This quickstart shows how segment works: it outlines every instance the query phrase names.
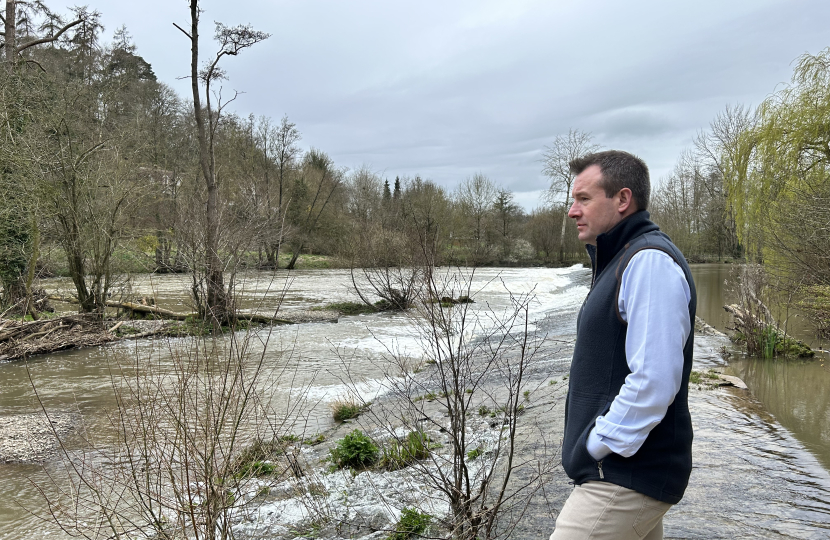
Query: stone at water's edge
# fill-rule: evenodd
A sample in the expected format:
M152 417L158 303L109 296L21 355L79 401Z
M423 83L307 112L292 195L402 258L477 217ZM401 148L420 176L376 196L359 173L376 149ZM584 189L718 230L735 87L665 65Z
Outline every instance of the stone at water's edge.
M737 388L745 390L749 388L747 386L740 378L721 374L717 374L720 379L729 383L733 386Z

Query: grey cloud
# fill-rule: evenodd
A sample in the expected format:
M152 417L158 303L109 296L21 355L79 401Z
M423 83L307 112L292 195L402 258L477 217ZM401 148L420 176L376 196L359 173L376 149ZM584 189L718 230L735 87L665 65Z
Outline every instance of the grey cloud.
M273 34L268 41L223 64L231 77L225 87L245 91L233 105L240 114L288 115L302 131L304 145L325 149L339 165L355 168L365 163L389 176L422 174L450 188L478 170L533 202L547 185L539 161L544 144L571 128L593 131L599 144L632 150L649 162L654 178L669 172L682 149L727 103L757 104L791 74L791 60L807 51L816 52L828 45L825 21L830 20L830 4L824 0L758 0L754 2L725 2L719 0L679 3L651 0L617 2L464 0L457 2L316 1L296 0L272 2L205 0L203 20L251 24ZM188 52L184 40L170 23L187 21L186 4L164 0L133 2L92 0L91 7L101 11L109 32L126 22L141 53L153 66L159 77L187 97L189 81L175 79L187 73ZM202 48L208 53L212 45L206 36Z

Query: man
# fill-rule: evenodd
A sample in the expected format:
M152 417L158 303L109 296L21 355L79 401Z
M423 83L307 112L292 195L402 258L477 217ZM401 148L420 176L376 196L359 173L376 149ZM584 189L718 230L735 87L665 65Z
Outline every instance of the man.
M567 215L576 220L579 239L586 244L593 266L591 289L580 310L566 405L562 463L575 488L559 514L551 540L589 539L663 539L662 519L667 510L682 499L691 471L692 426L687 401L689 375L691 371L696 294L689 268L682 254L649 218L647 210L650 188L648 169L642 160L624 151L603 151L575 159L568 165L576 176L573 187L573 203Z

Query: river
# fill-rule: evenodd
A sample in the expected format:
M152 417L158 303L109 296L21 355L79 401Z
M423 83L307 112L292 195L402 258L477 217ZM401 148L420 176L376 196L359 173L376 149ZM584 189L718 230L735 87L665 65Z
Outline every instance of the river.
M830 495L830 408L826 390L830 385L830 374L820 361L759 361L734 355L727 366L715 349L721 345L709 341L696 357L696 368L723 367L747 381L751 393L717 390L704 395L698 402L704 413L697 427L696 447L718 449L720 433L732 429L748 459L763 471L773 471L798 508L764 528L773 537L820 537L830 522L826 503L811 509L809 501ZM307 433L320 432L331 424L328 403L346 392L341 372L344 360L350 362L352 377L364 381L360 389L370 399L377 391L377 367L391 347L416 357L422 353L410 316L385 313L341 318L340 323L313 323L273 328L264 351L268 363L283 365L296 375L290 384L307 386L310 403ZM121 354L166 354L147 339L104 347L58 353L30 359L28 367L43 404L51 411L79 409L93 428L113 406L108 365ZM574 315L586 293L589 270L577 266L563 269L481 269L475 272L470 293L475 299L474 311L509 309L511 293L536 295L531 305L531 319L560 322L539 326L566 339L573 337ZM295 271L287 281L284 273L254 273L243 276L239 297L242 307L269 311L323 306L327 303L354 299L348 272L339 270ZM44 481L44 469L35 465L0 464L0 538L40 538L53 528L38 521L21 508L43 511L37 489L27 478ZM24 363L16 362L0 365L0 416L34 412L38 408ZM132 295L155 295L160 306L186 311L188 280L187 276L135 276L128 285ZM730 269L727 265L701 265L693 267L699 297L700 315L720 327L726 324L715 307L724 298L723 279ZM724 515L740 501L741 490L762 489L755 484L765 478L755 474L750 478L723 483L724 503L709 514ZM679 507L678 535L692 535L703 508L714 503L702 497L695 507L692 501ZM54 279L41 284L51 291L71 291L68 280ZM788 504L773 502L762 513L782 513ZM716 463L699 472L707 478L718 478ZM815 531L807 536L791 535L787 531ZM718 531L731 530L725 523Z

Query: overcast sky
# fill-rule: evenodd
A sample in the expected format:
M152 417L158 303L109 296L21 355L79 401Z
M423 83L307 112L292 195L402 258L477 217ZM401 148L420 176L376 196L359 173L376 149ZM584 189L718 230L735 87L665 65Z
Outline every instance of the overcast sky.
M791 77L792 61L804 52L815 53L830 45L830 3L826 0L567 1L549 0L460 1L278 0L204 0L201 45L205 57L214 50L213 20L230 25L249 23L272 38L221 64L229 74L224 91L244 91L232 108L242 115L288 116L301 129L303 146L324 149L338 165L353 169L365 164L386 177L422 175L450 188L477 171L515 192L516 200L529 210L541 204L541 192L549 185L538 163L545 145L570 128L592 132L598 145L631 151L648 162L655 182L668 175L680 153L726 104L756 105ZM188 41L172 24L189 25L187 0L89 0L89 7L101 12L107 41L118 27L126 25L142 57L151 63L158 78L187 98L189 63Z

